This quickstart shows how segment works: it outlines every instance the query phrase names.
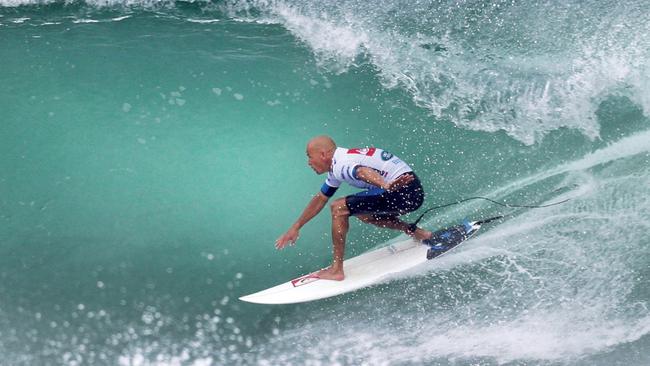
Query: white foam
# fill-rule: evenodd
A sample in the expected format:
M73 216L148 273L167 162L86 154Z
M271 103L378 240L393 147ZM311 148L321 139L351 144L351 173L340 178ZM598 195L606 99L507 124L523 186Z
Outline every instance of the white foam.
M586 324L568 320L584 318L581 313L572 314L565 311L540 311L506 322L481 326L461 326L442 332L431 331L439 334L424 340L417 348L427 353L420 358L447 356L453 358L469 358L482 357L494 359L501 364L528 359L554 361L567 361L582 358L589 354L598 352L620 343L633 342L650 332L650 317L646 317L633 324L618 320L612 321L605 320L596 324L590 322Z
M191 18L187 19L187 21L195 23L204 24L210 24L217 23L221 21L220 19L192 19Z
M94 7L133 7L154 8L174 6L174 2L170 0L84 0L85 4ZM0 7L14 7L34 5L45 5L59 2L59 0L0 0Z
M45 1L33 0L0 0L0 6L5 7L17 7L23 5L31 5L44 4L49 3ZM54 0L52 0L53 3Z
M283 20L284 26L300 39L309 44L319 58L319 62L323 65L327 65L338 69L338 71L343 71L354 63L354 60L362 50L363 45L368 43L368 37L364 32L349 26L344 26L336 24L330 21L311 17L300 14L295 8L278 3L274 10Z
M117 18L112 18L111 20L116 22L124 20L133 17L130 15L124 15L126 16L115 17Z
M73 20L73 23L78 24L84 24L97 23L101 22L99 20L91 19L76 19L78 20Z
M577 161L563 165L557 168L558 171L570 171L585 170L604 163L626 158L640 154L650 152L650 131L644 131L622 139L610 144L606 147L588 154L581 159Z
M587 170L596 166L644 153L650 152L650 131L643 131L616 141L603 148L587 154L580 159L571 162L565 163L553 168L545 170L531 176L520 179L491 192L491 197L497 197L512 191L543 180L555 176L571 172L582 171Z

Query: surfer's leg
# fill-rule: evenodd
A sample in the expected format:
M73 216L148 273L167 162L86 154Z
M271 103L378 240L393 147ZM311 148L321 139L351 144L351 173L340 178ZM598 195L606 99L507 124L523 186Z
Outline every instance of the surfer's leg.
M431 237L431 232L418 228L414 231L410 231L410 225L407 223L401 220L396 216L387 216L373 215L367 214L369 215L355 215L362 221L379 227L392 229L401 231L407 234L417 240L423 240L427 239Z
M332 221L333 260L333 263L329 268L322 270L317 274L320 279L340 280L344 279L343 263L346 237L349 227L349 219L350 213L345 202L345 198L335 200L331 205Z
M365 215L355 215L358 219L366 223L371 224L383 228L387 228L402 231L406 233L409 231L409 225L401 220L395 216L386 216L380 217L370 214Z

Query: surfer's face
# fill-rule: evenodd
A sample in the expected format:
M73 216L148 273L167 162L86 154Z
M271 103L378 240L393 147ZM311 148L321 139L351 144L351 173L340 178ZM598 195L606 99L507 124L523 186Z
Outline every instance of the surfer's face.
M327 161L325 152L314 149L307 148L308 165L318 174L322 174L328 171L330 165Z

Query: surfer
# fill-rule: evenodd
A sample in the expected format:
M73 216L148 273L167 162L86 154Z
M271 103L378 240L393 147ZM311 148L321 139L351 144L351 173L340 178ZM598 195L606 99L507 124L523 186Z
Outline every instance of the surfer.
M397 217L413 211L422 205L424 198L424 192L419 180L411 168L399 158L387 151L377 148L348 149L336 146L335 142L328 136L316 136L308 142L306 150L309 165L318 175L327 173L327 177L319 192L313 197L295 223L281 236L276 241L275 247L280 250L289 244L293 245L299 236L299 230L322 210L343 181L364 191L334 200L331 205L332 225L333 259L332 265L316 274L319 278L339 281L345 278L343 264L346 237L349 227L349 217L354 216L364 222L378 226L402 231L417 240L424 241L431 238L432 233L408 224Z

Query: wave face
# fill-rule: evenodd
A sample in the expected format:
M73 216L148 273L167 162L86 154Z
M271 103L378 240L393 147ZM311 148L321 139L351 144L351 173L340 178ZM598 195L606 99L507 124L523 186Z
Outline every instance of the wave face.
M197 8L203 15L207 13L239 20L280 24L311 49L321 67L334 72L342 72L366 63L374 67L385 88L398 88L407 92L418 106L426 109L434 119L449 121L462 128L489 132L502 131L526 144L533 144L549 132L562 128L576 129L592 140L599 137L599 125L596 119L599 104L612 95L627 97L648 111L648 35L650 20L643 1L621 3L613 1L528 3L464 1L458 2L432 1L384 1L369 3L361 1L323 1L319 2L251 0L217 2L197 1L112 0L62 2L55 0L1 0L0 4L6 8L55 5L64 6L80 6L91 9L148 10Z
M650 365L650 271L650 123L649 15L644 2L582 1L557 2L401 1L98 1L0 0L0 78L4 86L0 93L0 345L3 362L12 365L420 365ZM293 222L323 181L305 165L304 146L309 137L329 133L342 147L380 146L400 156L414 168L426 189L428 207L480 195L511 204L545 204L570 199L567 203L542 209L511 209L473 200L432 212L423 223L430 229L498 214L508 214L448 255L370 288L314 303L268 307L239 302L237 298L325 266L330 262L330 215L322 213L302 229L298 245L278 253L272 243ZM346 251L348 257L405 237L352 221Z

